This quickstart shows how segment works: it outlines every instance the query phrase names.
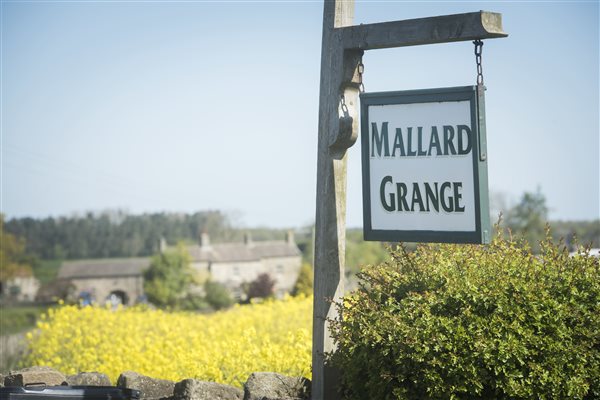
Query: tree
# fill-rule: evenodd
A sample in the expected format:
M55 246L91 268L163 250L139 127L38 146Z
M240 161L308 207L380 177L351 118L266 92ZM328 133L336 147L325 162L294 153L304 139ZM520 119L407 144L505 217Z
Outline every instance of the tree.
M265 298L272 297L274 293L275 280L272 279L268 273L264 273L259 275L254 281L250 282L248 289L247 295L249 300L253 298Z
M7 221L5 225L6 231L26 240L26 253L46 260L58 258L65 259L148 256L153 254L161 237L172 243L182 240L196 241L198 230L207 230L214 239L224 239L231 233L231 225L228 216L218 211L207 211L190 214L160 213L136 215L129 215L118 209L99 212L88 212L83 215L56 218L50 217L44 219L22 218L14 218Z
M164 306L177 307L181 299L185 298L189 290L189 286L195 281L193 270L190 265L190 257L184 246L181 244L175 249L166 251L153 257L150 266L144 273L144 289L149 301L159 306Z
M296 296L299 295L313 295L313 270L310 264L306 263L303 263L299 272L297 280L292 290L292 295Z
M545 227L548 217L548 208L546 204L546 200L539 187L535 193L525 192L522 196L518 204L513 207L507 212L506 221L507 228L514 234L523 238L528 241L532 249L536 254L539 250L539 242L544 239L545 231Z
M0 282L5 283L18 276L32 276L32 271L31 267L27 262L28 258L25 254L25 240L9 233L5 232L4 227L4 216L0 213L0 233L1 237L0 244Z

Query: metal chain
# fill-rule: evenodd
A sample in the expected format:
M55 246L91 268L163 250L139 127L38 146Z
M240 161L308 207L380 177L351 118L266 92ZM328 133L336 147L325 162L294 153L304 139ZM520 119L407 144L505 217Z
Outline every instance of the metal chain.
M362 61L362 55L361 57L358 66L357 71L358 69L359 91L360 93L364 93L365 91L365 89L363 81L364 65Z
M483 85L484 81L483 79L482 64L482 53L483 41L479 40L472 41L475 46L474 50L476 59L477 71L477 77L476 79L477 85Z
M342 92L341 97L341 102L340 102L342 113L345 115L343 116L349 115L349 111L346 103L344 94Z

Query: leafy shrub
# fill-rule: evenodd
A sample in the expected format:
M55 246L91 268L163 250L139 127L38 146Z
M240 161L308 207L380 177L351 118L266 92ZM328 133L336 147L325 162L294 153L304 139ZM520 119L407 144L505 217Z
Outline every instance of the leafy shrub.
M179 300L177 309L181 310L190 311L206 311L211 309L211 305L207 302L206 297L195 294L190 293L185 297Z
M225 286L217 282L207 280L204 285L205 295L205 300L213 309L218 310L231 307L234 303L234 300L229 292Z
M274 292L275 280L272 279L269 274L263 273L258 275L256 279L250 283L248 287L247 294L248 299L257 298L268 298L273 296Z
M313 293L313 283L314 277L313 270L311 265L307 263L303 263L300 269L298 277L296 282L292 290L291 294L295 296L300 295L311 296Z
M533 256L525 244L497 237L490 246L460 245L426 245L409 254L401 246L391 252L391 260L380 265L367 267L359 276L360 288L337 305L343 314L343 321L335 321L333 335L338 344L338 351L328 359L343 371L343 391L346 399L600 399L600 268L598 259L583 253L570 258L565 250L549 241L541 243L541 255Z

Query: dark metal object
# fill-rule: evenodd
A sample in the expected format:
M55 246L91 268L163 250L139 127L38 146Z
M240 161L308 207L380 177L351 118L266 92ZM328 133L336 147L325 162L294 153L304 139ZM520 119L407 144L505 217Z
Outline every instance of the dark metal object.
M364 66L363 62L362 61L362 56L358 65L357 72L358 70L359 89L360 93L364 93L365 91L365 87L363 82Z
M483 41L482 41L478 39L472 42L475 46L474 53L475 53L477 69L477 80L476 78L477 85L482 85L484 84L482 68L482 53Z
M8 387L0 388L0 400L139 400L141 392L137 390L108 386L28 386L24 387Z
M341 113L339 119L339 132L334 142L330 144L330 148L344 150L353 145L358 137L358 130L354 129L355 121L346 102L345 95L342 93L340 103L340 109Z

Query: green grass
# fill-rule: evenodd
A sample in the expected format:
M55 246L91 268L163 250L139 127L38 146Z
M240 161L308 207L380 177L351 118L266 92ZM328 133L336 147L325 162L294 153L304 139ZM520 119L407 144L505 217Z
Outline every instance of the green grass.
M49 306L14 306L8 307L3 305L0 309L0 334L3 335L18 333L30 329L34 327L39 316L47 310Z

